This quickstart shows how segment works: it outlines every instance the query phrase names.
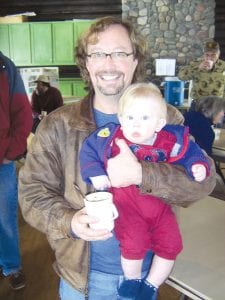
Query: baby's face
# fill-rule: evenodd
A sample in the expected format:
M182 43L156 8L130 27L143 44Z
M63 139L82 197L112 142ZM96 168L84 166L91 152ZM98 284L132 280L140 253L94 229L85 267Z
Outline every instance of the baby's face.
M155 132L160 131L165 124L165 119L161 127L162 122L160 111L160 105L158 105L154 102L149 101L149 99L145 99L141 98L136 101L125 106L122 114L120 117L121 128L125 137L130 141L139 144L147 144L145 145L151 144L154 137Z

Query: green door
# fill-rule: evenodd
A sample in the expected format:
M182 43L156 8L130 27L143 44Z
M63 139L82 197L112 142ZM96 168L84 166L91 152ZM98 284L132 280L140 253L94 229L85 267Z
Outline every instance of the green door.
M61 92L64 97L71 96L73 95L73 90L72 81L68 80L64 80L60 79L59 82L59 88Z
M73 22L58 22L52 24L53 28L53 60L54 64L61 65L73 65L74 63L74 41Z
M31 36L32 58L32 64L35 65L41 66L46 65L52 65L53 60L52 57L52 27L51 23L43 23L39 22L41 23L30 23L31 32Z
M17 66L26 66L31 65L31 54L30 39L30 35L29 24L27 23L20 23L16 24L10 24L9 28L10 44L10 50L11 58Z
M85 96L87 93L88 92L84 89L85 85L83 81L81 80L74 80L73 85L73 95L79 98L81 97L81 98Z
M84 81L83 83L82 79L76 78L61 78L59 81L59 87L61 92L64 97L70 97L74 96L76 98L80 98L84 97L87 93L84 88L85 86Z
M79 39L80 34L87 30L91 24L93 22L90 20L79 20L81 21L77 21L75 22L77 27L77 36Z
M0 51L5 55L8 57L10 57L10 52L9 35L9 26L6 24L1 24L0 27Z

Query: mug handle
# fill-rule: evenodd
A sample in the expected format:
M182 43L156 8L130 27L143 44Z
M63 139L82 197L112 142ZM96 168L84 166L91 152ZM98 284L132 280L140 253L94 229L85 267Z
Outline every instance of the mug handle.
M119 215L118 211L115 205L113 204L112 204L113 218L113 220L117 218Z

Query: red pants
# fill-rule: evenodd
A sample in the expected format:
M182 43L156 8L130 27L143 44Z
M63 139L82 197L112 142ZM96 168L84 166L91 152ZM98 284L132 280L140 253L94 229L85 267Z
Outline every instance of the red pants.
M131 186L124 188L112 188L112 192L114 196L114 202L119 212L119 216L116 220L115 225L115 234L120 243L121 252L122 256L128 259L140 259L144 258L146 251L150 249L157 255L166 259L174 260L179 252L182 250L182 240L176 218L170 206L162 201L157 197L141 194L136 186Z

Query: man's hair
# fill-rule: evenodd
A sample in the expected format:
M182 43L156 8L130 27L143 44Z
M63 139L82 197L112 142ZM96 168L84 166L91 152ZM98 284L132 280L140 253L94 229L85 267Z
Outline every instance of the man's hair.
M222 98L217 96L209 95L211 96L206 96L202 97L197 101L195 110L201 113L206 117L212 120L213 122L214 117L220 112L225 109L225 100Z
M204 52L213 52L217 53L220 52L220 48L219 43L214 40L210 40L206 42L204 48Z
M137 83L130 85L125 91L119 100L118 115L121 115L123 112L125 107L129 106L131 104L135 101L137 101L140 99L147 99L156 105L160 108L160 118L165 118L166 120L167 112L167 106L165 101L159 89L155 84L151 83Z
M98 41L98 37L99 33L103 32L113 25L120 25L125 28L130 38L134 54L134 58L138 60L138 64L134 74L132 82L143 81L146 74L145 65L145 61L147 53L147 45L146 41L142 35L138 33L132 24L127 21L122 21L121 19L111 16L98 19L91 25L87 31L82 34L78 40L77 45L75 49L75 55L77 64L80 70L81 75L86 84L89 91L93 91L93 88L89 73L86 67L87 52L87 48L89 44L96 44Z

